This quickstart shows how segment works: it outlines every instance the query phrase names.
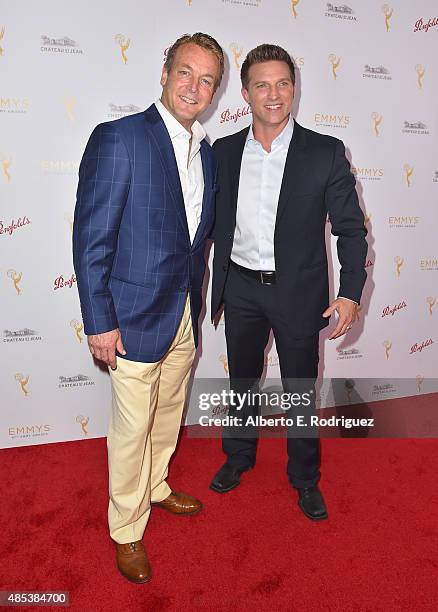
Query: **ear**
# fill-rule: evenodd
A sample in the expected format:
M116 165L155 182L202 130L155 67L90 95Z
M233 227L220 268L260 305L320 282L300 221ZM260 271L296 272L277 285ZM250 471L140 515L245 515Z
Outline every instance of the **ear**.
M160 82L161 86L165 87L163 86L166 84L168 76L168 74L165 64L162 69L162 72Z
M244 87L241 88L241 93L247 104L250 104L248 90Z

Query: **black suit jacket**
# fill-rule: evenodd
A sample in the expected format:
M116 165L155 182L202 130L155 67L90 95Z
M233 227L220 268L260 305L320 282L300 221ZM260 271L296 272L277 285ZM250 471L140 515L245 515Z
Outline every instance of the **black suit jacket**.
M329 304L328 270L325 237L325 226L328 213L332 232L337 238L338 257L341 265L339 295L359 302L366 277L364 266L367 252L366 230L355 187L355 179L350 170L343 143L334 137L320 134L304 128L295 122L293 135L287 156L278 204L274 238L274 248L279 306L292 323L292 328L298 336L311 335L329 324L322 314ZM239 180L242 156L249 127L239 132L217 140L213 147L218 160L218 175L219 191L216 197L216 220L213 235L215 243L214 249L211 317L213 318L222 304L224 288L228 272L235 228Z

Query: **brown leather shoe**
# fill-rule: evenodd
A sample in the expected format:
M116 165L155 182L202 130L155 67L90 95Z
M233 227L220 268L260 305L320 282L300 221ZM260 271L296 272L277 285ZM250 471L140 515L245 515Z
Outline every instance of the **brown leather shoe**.
M160 502L154 502L154 505L161 507L174 514L194 514L200 511L203 507L200 501L187 494L179 492L172 492L167 498Z
M118 569L123 576L134 583L144 583L151 579L151 568L146 555L142 541L135 541L135 542L123 544L116 543L117 554L116 556Z

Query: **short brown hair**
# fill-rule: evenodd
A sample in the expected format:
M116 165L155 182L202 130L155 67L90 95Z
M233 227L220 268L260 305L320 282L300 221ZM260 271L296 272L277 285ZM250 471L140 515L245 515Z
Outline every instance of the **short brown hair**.
M192 43L197 45L213 53L219 61L219 77L215 86L216 90L219 86L224 72L224 54L222 49L218 42L214 38L207 34L199 32L192 35L186 34L177 39L169 49L166 56L165 67L168 73L169 73L172 67L175 55L178 48L185 44Z
M295 84L295 69L293 61L290 55L286 50L279 46L270 44L262 44L251 50L247 55L241 67L241 81L244 88L247 89L249 81L249 68L255 64L271 61L280 61L285 62L288 66L290 71L292 83Z

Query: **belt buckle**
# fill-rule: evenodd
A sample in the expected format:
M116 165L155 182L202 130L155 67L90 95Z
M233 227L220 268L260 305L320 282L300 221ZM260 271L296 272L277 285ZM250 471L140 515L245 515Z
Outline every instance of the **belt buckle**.
M272 285L272 273L268 274L268 280L266 281L264 280L264 276L266 273L262 271L260 271L260 280L261 284L266 285Z

